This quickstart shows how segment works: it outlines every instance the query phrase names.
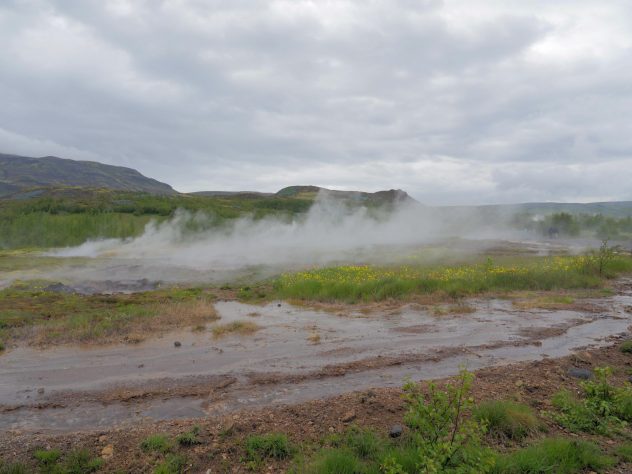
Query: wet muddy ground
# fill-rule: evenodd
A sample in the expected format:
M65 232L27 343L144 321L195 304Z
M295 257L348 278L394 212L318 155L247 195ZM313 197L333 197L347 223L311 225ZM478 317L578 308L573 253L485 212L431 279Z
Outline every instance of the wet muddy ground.
M618 281L615 296L591 300L571 310L517 310L510 300L480 299L467 301L476 311L466 314L436 316L431 309L410 304L399 309L366 314L350 311L339 314L296 307L279 301L258 307L231 301L219 302L216 306L221 324L242 320L254 321L262 329L249 336L231 335L218 339L210 331L173 333L135 345L118 345L94 348L69 346L46 350L19 348L0 356L0 430L72 431L134 424L141 421L168 420L227 414L240 410L309 401L373 387L397 387L407 376L416 379L433 379L453 375L463 364L472 369L564 356L579 348L605 345L610 337L627 331L632 319L632 279Z

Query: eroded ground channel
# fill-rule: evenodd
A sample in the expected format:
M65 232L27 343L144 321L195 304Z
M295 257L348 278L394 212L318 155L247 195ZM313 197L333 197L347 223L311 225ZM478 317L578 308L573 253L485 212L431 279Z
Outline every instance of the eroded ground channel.
M610 337L626 332L632 321L632 278L616 282L614 296L583 300L581 305L562 310L520 309L509 299L474 299L467 302L471 312L456 314L439 314L429 308L413 304L364 314L353 310L333 312L313 310L278 301L257 307L232 301L217 302L216 308L223 322L252 320L262 329L249 336L231 335L217 339L209 332L176 331L135 345L114 345L98 347L65 346L46 350L23 347L10 351L0 358L0 430L70 431L105 428L146 419L155 420L199 417L270 405L295 403L373 387L399 386L405 378L432 379L454 374L464 365L471 369L565 355L579 348L605 345Z

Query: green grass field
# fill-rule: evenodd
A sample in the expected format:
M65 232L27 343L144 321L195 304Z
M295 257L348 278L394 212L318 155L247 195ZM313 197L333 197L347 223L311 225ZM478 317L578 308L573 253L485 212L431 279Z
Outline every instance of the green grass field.
M310 270L282 275L273 284L278 297L289 299L334 302L338 301L350 303L367 302L403 298L421 294L440 294L453 297L477 295L490 292L503 292L523 290L533 290L540 291L566 289L597 288L603 284L604 280L632 270L632 257L617 254L608 260L600 275L598 254L572 257L536 257L506 260L497 263L489 259L484 263L447 267L426 268L422 267L408 267L342 266Z

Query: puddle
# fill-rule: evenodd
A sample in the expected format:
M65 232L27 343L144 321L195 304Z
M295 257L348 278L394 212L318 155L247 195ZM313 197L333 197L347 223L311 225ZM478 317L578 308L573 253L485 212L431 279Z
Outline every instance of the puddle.
M424 379L453 375L464 363L471 369L565 355L580 347L604 345L606 337L627 331L632 319L626 308L632 305L631 280L622 283L620 295L590 301L603 310L584 313L578 311L516 310L508 300L474 300L467 302L477 310L466 315L438 316L417 307L405 307L396 314L351 314L343 316L276 303L260 307L233 302L218 302L216 308L223 323L239 320L254 321L263 328L250 336L231 335L215 340L210 333L177 332L136 345L117 345L93 348L63 347L43 351L20 347L0 357L0 403L4 408L0 421L0 429L74 430L102 428L146 418L157 420L195 417L275 404L299 402L377 386L399 386L405 377ZM314 334L320 335L319 344L312 343Z

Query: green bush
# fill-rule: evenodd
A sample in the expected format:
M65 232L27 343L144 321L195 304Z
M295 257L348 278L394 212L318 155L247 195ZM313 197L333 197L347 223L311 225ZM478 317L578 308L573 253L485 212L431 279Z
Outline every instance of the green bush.
M476 419L486 424L490 434L494 435L500 438L506 438L516 440L520 440L533 433L539 429L540 424L536 416L533 411L529 406L510 401L489 401L481 404L473 410L473 414Z
M473 408L473 402L469 395L473 375L463 369L456 383L447 384L442 391L433 383L429 383L427 393L422 392L418 385L409 382L404 386L405 398L408 406L405 421L410 430L409 438L417 449L416 467L419 471L433 473L453 470L482 473L489 472L494 463L494 455L481 445L481 439L486 430L485 424L472 419L465 419L465 413ZM388 473L396 473L403 472L403 466L393 457L386 457L384 461L384 470Z
M252 435L247 438L246 443L246 449L247 455L250 460L271 459L284 459L289 457L292 453L292 449L289 441L286 435L278 433L271 433L262 435Z
M595 381L586 381L581 384L584 392L582 399L577 399L567 391L558 392L553 399L553 404L560 412L555 414L553 418L563 426L573 431L581 431L603 435L623 427L628 421L632 421L632 389L628 387L614 387L608 382L613 370L606 368L595 368Z
M627 340L620 344L619 349L622 353L632 353L632 340Z
M588 469L599 470L613 466L615 462L613 458L604 455L596 445L585 441L571 440L560 438L552 438L543 440L535 445L499 457L493 472L505 474L546 474L550 473L561 474L570 474L583 472Z
M166 453L172 450L173 446L172 442L166 435L160 434L151 435L141 442L140 446L143 451L150 452L155 452Z

